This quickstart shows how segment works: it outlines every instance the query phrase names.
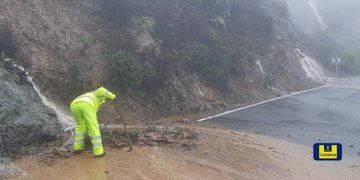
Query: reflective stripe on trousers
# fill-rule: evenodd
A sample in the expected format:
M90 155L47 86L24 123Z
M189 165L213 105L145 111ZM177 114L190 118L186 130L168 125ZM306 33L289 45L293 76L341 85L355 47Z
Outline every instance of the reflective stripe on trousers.
M101 136L93 136L95 137L91 137L91 141L92 145L94 148L97 147L102 147L102 143Z
M84 139L85 133L83 132L75 132L74 139L74 150L76 151L85 149L84 148Z
M103 154L104 152L103 145L102 147L101 135L97 118L95 110L88 103L84 102L80 102L76 103L71 106L71 110L72 114L76 121L76 124L74 140L75 141L74 146L74 150L83 150L84 148L84 137L86 131L88 135L91 139L91 140L93 147L93 152L95 156L97 156Z

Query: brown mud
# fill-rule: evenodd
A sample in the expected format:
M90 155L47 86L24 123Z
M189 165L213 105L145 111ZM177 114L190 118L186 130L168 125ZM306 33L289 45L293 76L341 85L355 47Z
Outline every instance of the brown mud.
M106 156L98 159L93 157L90 150L85 151L82 154L63 159L59 159L56 163L50 165L45 162L38 156L28 157L15 161L15 165L26 171L26 175L20 175L12 179L50 179L54 180L59 179L320 179L324 178L329 179L355 179L360 173L360 167L354 162L347 161L333 162L315 162L312 158L311 148L285 141L273 138L252 134L219 129L199 127L191 127L191 130L199 134L198 140L193 148L185 148L181 146L135 146L134 152L127 152L127 148L106 147Z

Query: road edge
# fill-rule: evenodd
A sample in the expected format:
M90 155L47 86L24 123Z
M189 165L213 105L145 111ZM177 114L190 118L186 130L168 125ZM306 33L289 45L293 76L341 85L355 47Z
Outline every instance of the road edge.
M257 103L242 107L232 110L226 111L222 113L207 117L203 118L197 120L197 122L201 122L205 121L218 117L235 112L243 110L260 105L270 102L282 99L293 96L300 94L317 90L322 88L327 87L327 85L323 85L323 86L318 87L302 91L294 92L290 94L283 96L278 97L271 99L263 101Z

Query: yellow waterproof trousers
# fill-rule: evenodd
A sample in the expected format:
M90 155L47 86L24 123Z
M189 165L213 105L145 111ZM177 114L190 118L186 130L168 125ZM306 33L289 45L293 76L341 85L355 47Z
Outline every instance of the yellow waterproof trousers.
M94 155L97 156L102 155L104 152L103 146L102 144L101 135L97 118L96 112L92 106L85 102L78 102L74 104L72 104L70 108L73 116L75 118L76 124L74 139L74 151L79 151L84 149L84 140L86 131L91 140Z

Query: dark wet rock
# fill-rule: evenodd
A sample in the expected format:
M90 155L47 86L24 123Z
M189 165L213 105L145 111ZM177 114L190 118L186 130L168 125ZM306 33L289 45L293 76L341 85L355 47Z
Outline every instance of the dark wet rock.
M12 166L8 164L4 164L0 163L0 178L6 178L19 174L21 170L19 168Z
M11 159L7 158L0 158L0 179L12 177L10 176L18 175L26 173L25 172L19 168L12 165L11 163Z
M58 121L55 112L43 105L40 98L35 91L30 83L22 80L17 73L8 71L0 67L0 145L3 150L2 154L25 153L19 151L25 151L27 150L26 146L50 140L56 139L62 130L61 124Z

